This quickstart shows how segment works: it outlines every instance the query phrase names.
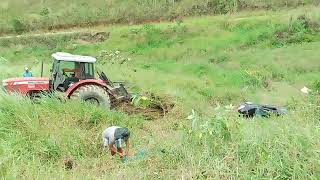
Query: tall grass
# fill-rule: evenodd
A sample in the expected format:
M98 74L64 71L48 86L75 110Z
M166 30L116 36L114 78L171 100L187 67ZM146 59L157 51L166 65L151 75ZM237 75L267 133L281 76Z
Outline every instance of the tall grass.
M139 128L142 124L142 119L138 117L129 117L121 113L108 111L98 108L93 109L89 106L81 103L69 102L65 104L55 99L43 98L39 103L35 104L23 97L6 95L1 92L0 97L1 105L0 109L1 133L1 162L0 173L2 177L13 177L15 178L32 175L30 178L38 176L39 170L46 167L50 167L63 170L65 167L64 162L70 159L75 163L81 160L93 158L99 158L104 159L106 152L103 152L101 141L101 133L104 127L115 125L119 125L126 126L131 129ZM39 168L38 170L32 168Z
M75 27L82 26L89 26L93 24L116 23L136 23L148 21L167 20L172 20L187 16L191 16L219 14L225 14L231 12L236 12L245 9L277 9L283 7L295 7L305 5L318 4L318 0L287 0L283 1L271 0L252 0L248 1L236 0L212 0L204 1L180 0L182 1L166 0L157 1L151 0L142 0L138 1L132 0L113 0L109 1L97 0L88 2L83 0L77 1L53 1L27 0L22 2L18 0L5 0L0 3L0 25L0 33L22 33L28 31L32 31L40 29L54 29Z
M312 127L317 126L319 122L314 119L314 113L318 111L317 105L313 104L306 107L301 106L297 107L296 112L280 118L262 119L256 119L253 121L244 121L234 117L233 113L227 112L223 109L216 111L217 115L213 118L203 117L195 117L192 124L198 125L190 128L189 132L186 132L184 146L192 146L191 150L182 152L185 158L195 160L194 166L201 166L201 170L195 171L192 177L199 177L203 178L214 177L219 177L255 178L260 179L266 177L275 177L283 179L291 178L296 179L317 179L320 175L319 162L314 158L319 156L316 150L319 143L316 137L319 136L319 131Z
M169 125L161 124L162 130L152 122L146 122L139 116L128 116L122 113L96 108L77 102L62 103L55 99L43 98L37 105L27 99L17 96L12 96L1 93L0 98L0 119L1 125L0 132L1 156L0 173L3 178L47 178L51 177L64 178L68 177L107 178L125 177L130 178L182 177L187 178L261 178L270 177L302 179L316 179L320 177L318 145L320 146L317 115L319 110L313 100L296 106L294 113L278 118L246 120L240 118L233 112L226 111L222 108L214 110L215 115L211 117L196 114L195 119L188 120L160 121ZM132 132L133 149L132 154L143 148L147 153L145 158L130 161L126 165L116 158L112 158L101 147L101 133L104 127L117 125L129 127ZM67 167L67 161L73 165Z
M9 44L0 47L0 56L7 60L0 60L0 79L21 75L24 65L29 64L36 77L40 72L40 61L45 60L45 70L48 76L51 61L50 54L56 51L62 51L98 57L97 69L105 71L111 80L125 80L130 92L152 94L162 97L175 105L165 118L150 121L146 120L140 115L127 115L122 112L108 111L78 102L61 102L55 99L43 98L38 104L22 97L0 93L0 163L0 176L6 178L48 179L53 177L62 178L98 178L155 179L160 177L166 179L217 179L261 179L265 178L300 179L318 179L320 174L318 158L319 137L319 96L317 90L319 86L319 33L315 26L304 26L305 22L319 22L313 12L317 13L318 7L304 14L300 10L284 11L256 16L241 15L192 18L180 22L130 26L110 26L107 30L111 32L110 38L104 42L92 43L82 43L71 37L52 36L40 38L26 37L20 44L18 38L10 39ZM119 159L102 152L101 145L101 133L104 128L112 125L128 126L132 133L132 156L143 149L146 153L144 158L133 160L124 165ZM230 104L236 105L244 101L252 101L287 106L290 114L282 117L247 120L238 117L237 112L223 107ZM305 95L299 92L304 85L314 90L311 94ZM106 57L106 53L119 51L119 55L115 58ZM311 40L289 41L289 40L309 35ZM193 108L197 115L191 120L186 119ZM275 38L279 32L285 33L287 38ZM308 21L301 20L302 15L308 17ZM65 166L72 162L72 169ZM123 62L122 57L132 59ZM48 47L45 42L50 42Z

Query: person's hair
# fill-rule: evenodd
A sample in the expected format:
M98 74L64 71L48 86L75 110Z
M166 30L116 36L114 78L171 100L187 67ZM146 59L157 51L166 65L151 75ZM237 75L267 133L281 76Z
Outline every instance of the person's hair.
M130 133L128 129L129 128L124 128L125 130L123 134L123 136L126 140L127 139L130 137Z

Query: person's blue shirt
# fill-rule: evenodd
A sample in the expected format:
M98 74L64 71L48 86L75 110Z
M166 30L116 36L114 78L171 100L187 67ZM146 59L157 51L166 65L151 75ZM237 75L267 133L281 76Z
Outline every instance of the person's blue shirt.
M23 73L23 77L32 77L33 76L31 72L30 71L26 71Z

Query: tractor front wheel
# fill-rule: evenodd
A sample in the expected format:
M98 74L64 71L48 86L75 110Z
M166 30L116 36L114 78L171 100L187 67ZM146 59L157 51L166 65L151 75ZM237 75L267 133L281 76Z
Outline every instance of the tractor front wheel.
M108 108L109 110L111 106L110 98L108 92L103 88L99 86L90 84L92 85L85 85L80 87L74 91L70 97L70 99L76 100L77 99L83 100L90 103Z

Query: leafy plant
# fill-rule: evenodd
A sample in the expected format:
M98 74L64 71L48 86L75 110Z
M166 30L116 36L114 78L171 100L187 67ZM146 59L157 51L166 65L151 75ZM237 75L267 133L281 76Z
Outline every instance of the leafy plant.
M209 62L215 64L217 64L225 62L229 60L229 57L226 55L220 55L209 59Z
M264 71L260 70L245 70L243 74L243 78L244 78L246 84L253 87L258 87L262 86L264 82L268 79L268 75Z
M204 140L205 141L212 141L209 139L215 139L217 138L225 141L230 140L231 136L230 132L227 126L222 117L219 113L213 118L209 118L209 119L201 117L193 110L192 109L192 114L187 117L187 119L192 121L192 125L191 128L188 132L188 133L201 142ZM202 139L204 136L208 138L206 138Z
M40 14L42 16L48 16L49 14L49 9L45 7L41 9Z
M147 98L149 97L137 95L133 95L131 103L135 106L138 107L144 107L144 108L152 106L155 103L154 100Z
M23 23L21 19L13 19L12 21L12 25L15 32L19 34L20 34L26 31L26 27Z
M139 41L136 46L132 51L134 53L148 49L158 48L163 47L170 47L175 44L179 44L183 43L184 39L188 34L188 29L186 25L185 25L180 21L179 21L172 25L170 25L164 29L156 27L155 25L149 24L144 25L141 29L135 29L131 30L131 39L139 39Z

